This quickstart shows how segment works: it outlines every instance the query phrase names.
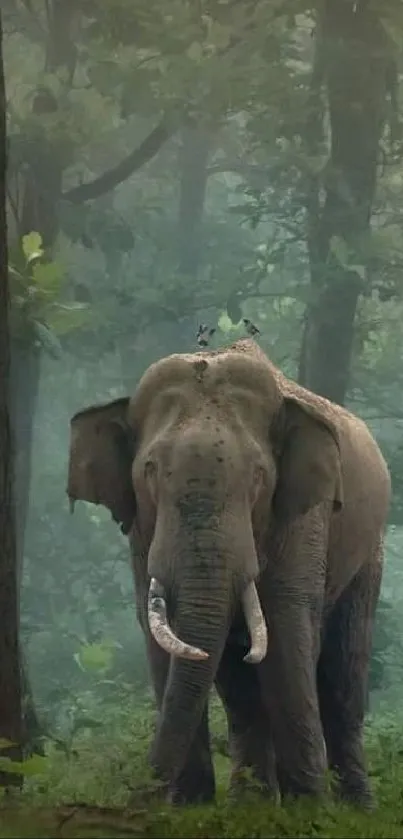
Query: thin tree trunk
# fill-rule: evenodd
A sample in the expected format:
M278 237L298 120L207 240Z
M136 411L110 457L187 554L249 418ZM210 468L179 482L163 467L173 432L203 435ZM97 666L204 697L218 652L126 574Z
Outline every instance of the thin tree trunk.
M386 37L377 13L369 8L368 3L352 3L345 0L323 0L321 21L318 27L318 47L312 82L312 100L309 112L308 141L312 149L312 142L321 143L321 89L325 83L330 118L331 154L321 181L312 182L307 197L308 223L308 242L312 287L312 299L307 311L300 360L300 381L313 390L339 403L344 404L348 384L354 333L354 323L358 300L363 286L362 277L339 261L332 249L332 237L338 237L354 247L360 237L369 233L371 212L375 188L380 137L382 133L389 61ZM324 192L324 201L320 201L320 187Z
M180 167L180 192L178 225L179 241L179 268L181 273L196 279L202 252L201 225L203 215L208 171L207 167L211 144L211 133L197 125L189 124L182 129L179 163Z
M40 373L40 353L31 342L19 342L15 340L11 342L11 375L10 406L12 425L14 433L15 461L14 465L15 485L14 496L15 500L16 546L19 585L21 587L24 561L24 550L28 518L32 468L33 423L38 393ZM23 648L24 641L21 637L21 674L23 705L23 742L27 753L44 754L42 738L46 731L37 716L34 699L28 673L28 667Z
M33 419L35 415L38 394L40 373L40 352L29 343L25 343L14 340L11 344L11 413L14 431L16 456L15 457L15 497L17 532L17 547L18 555L22 558L23 554L29 507L29 496L31 481L31 471L33 432Z
M4 73L2 53L2 29L0 16L0 613L1 617L0 632L0 737L16 745L3 753L15 759L21 758L22 721L21 680L19 654L19 597L15 523L13 497L14 470L9 402L10 362L9 319L9 297L6 218L5 204L6 198L6 127ZM22 776L0 773L0 784L8 786L22 783Z

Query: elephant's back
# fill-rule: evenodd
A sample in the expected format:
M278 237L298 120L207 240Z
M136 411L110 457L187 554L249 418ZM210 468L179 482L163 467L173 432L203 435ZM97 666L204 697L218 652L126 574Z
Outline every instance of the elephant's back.
M388 507L391 491L391 481L388 467L378 444L365 421L345 408L317 394L286 378L278 369L275 373L283 396L295 399L312 410L317 417L322 417L335 431L338 440L341 458L345 503L351 503L360 498L371 499L380 506Z
M352 502L356 499L364 499L372 504L381 506L385 510L389 504L391 492L391 480L388 466L377 442L365 422L347 411L343 411L339 426L339 435L345 503Z

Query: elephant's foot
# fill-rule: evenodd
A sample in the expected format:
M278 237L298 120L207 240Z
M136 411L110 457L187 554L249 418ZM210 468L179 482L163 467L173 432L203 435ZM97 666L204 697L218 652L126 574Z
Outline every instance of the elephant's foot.
M247 792L251 792L260 794L267 798L275 800L278 798L278 783L274 752L270 743L261 738L264 733L264 728L259 738L257 731L253 727L246 730L231 733L230 750L232 754L232 767L229 788L229 796L235 801Z
M247 793L252 793L260 795L273 800L277 800L279 795L276 775L270 777L266 774L262 777L258 767L242 766L234 766L231 773L228 795L230 799L235 802L239 801Z
M200 735L193 743L184 768L176 780L169 788L168 799L171 804L178 806L214 802L216 790L214 770L209 743Z
M215 800L215 782L214 773L206 772L204 767L192 767L183 772L177 782L169 788L167 799L172 805L179 806L210 803Z
M215 778L211 752L208 725L207 705L188 753L186 761L180 773L173 780L169 780L164 787L165 798L171 805L180 806L212 802L215 798ZM151 764L155 766L155 739L150 756ZM172 772L171 779L175 776Z
M303 772L301 771L293 773L285 771L278 766L278 778L281 798L282 802L289 800L308 798L319 803L326 797L327 791L327 785L325 773L313 772Z
M334 787L334 791L335 797L344 802L360 809L367 811L373 811L375 808L375 800L367 777L363 777L345 778L341 779L337 777Z

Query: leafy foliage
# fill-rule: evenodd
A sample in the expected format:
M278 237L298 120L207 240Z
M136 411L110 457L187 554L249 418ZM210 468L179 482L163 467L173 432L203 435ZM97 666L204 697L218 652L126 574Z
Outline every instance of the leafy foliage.
M46 757L33 766L19 807L8 808L6 799L0 807L2 822L0 836L51 836L62 822L65 836L104 836L117 837L123 835L221 837L321 836L342 837L397 837L401 835L402 802L401 797L402 770L401 765L402 738L400 718L386 717L381 726L371 720L367 727L366 737L370 760L372 782L376 790L379 808L375 814L365 815L330 801L321 806L305 803L291 804L281 808L251 793L238 803L226 799L229 767L228 758L216 753L215 762L218 784L217 805L175 810L158 801L158 796L145 772L147 747L152 725L153 713L146 702L138 701L125 707L119 714L116 708L105 716L102 730L80 730L74 737L74 753L64 754L53 744L48 744ZM213 703L212 725L214 738L218 738L223 730L223 717L218 705Z
M44 252L41 234L32 232L22 237L22 250L15 248L11 255L11 262L9 269L12 306L11 313L11 330L13 338L17 340L27 340L30 335L35 343L54 356L59 357L61 352L59 336L81 327L89 320L88 304L74 302L59 302L65 278L61 265L54 261L43 261Z

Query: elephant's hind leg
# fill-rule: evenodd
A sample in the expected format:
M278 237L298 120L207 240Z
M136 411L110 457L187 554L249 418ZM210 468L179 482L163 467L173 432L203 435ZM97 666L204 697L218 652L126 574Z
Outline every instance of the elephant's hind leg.
M268 714L261 699L261 689L256 666L242 662L242 649L237 645L228 644L222 657L216 678L216 688L226 710L228 725L229 744L232 766L230 785L230 793L235 794L249 786L250 779L269 795L274 797L277 793L277 780L274 753Z
M382 566L380 552L377 561L363 566L338 601L328 619L318 669L318 690L321 716L327 752L329 768L334 771L337 780L339 796L348 801L369 808L373 802L366 769L363 745L363 725L367 699L368 678L372 641L372 626L381 583Z

